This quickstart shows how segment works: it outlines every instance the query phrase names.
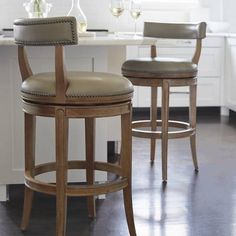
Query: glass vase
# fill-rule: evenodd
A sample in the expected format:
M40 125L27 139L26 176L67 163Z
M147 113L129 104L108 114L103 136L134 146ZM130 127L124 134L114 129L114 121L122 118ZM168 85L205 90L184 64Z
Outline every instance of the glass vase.
M28 2L26 2L22 5L24 6L26 11L27 11L29 19L30 18L40 18L47 17L49 12L50 12L52 5L51 3L47 3L46 0L31 0Z
M87 19L85 15L80 6L80 0L72 0L72 3L71 8L68 13L67 16L74 16L76 18L77 22L77 29L79 33L81 33L86 32L87 28Z

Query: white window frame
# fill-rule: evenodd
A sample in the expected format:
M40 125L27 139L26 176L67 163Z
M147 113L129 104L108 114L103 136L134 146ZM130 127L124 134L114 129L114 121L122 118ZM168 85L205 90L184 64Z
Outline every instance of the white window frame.
M200 7L200 0L180 0L177 2L174 0L141 0L142 2L142 9L147 10L182 10L180 11L190 10L195 8Z

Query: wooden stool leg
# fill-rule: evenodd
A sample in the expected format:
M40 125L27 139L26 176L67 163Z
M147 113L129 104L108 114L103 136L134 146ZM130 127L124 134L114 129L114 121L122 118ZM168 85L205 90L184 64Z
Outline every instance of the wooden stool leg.
M33 170L35 166L35 142L36 122L36 117L26 113L24 115L24 120L25 126L24 124L25 130L25 169L26 171L30 171L32 176L33 176ZM33 196L33 190L32 190L25 186L24 201L23 213L21 225L21 230L25 231L28 225L32 206Z
M94 184L94 166L95 138L95 119L93 118L85 118L85 128L86 148L86 157L87 165L86 172L87 184ZM89 217L93 217L92 218L96 216L95 201L94 196L90 196L87 198L88 204L88 213Z
M150 115L151 125L151 129L152 131L156 131L157 125L157 121L156 123L157 117L157 87L151 87L151 106ZM153 138L151 140L151 163L153 163L155 158L155 154L156 140L157 139Z
M68 118L65 117L65 111L62 109L58 109L56 112L56 121L55 119L56 125L56 210L57 214L56 219L56 235L59 236L64 236L66 231L66 225L67 205L67 198L66 194L67 182L67 173L68 165L67 158L68 158L67 154L68 150Z
M128 225L130 235L132 236L136 236L136 232L135 228L133 212L132 197L132 186L131 182L132 168L132 147L131 126L131 113L129 113L121 115L121 131L122 141L121 148L122 146L121 153L121 163L120 161L123 170L124 176L128 177L128 185L127 187L123 189L124 202L126 217Z
M195 130L194 134L190 136L190 141L192 156L194 167L197 172L198 170L198 163L197 158L196 145L196 101L197 85L195 84L190 86L190 102L189 113L189 117L190 121L189 122L191 127Z
M162 107L161 111L162 127L162 136L161 140L162 144L162 178L163 182L166 182L167 180L167 164L168 146L168 129L169 111L169 83L167 80L163 80L162 91Z

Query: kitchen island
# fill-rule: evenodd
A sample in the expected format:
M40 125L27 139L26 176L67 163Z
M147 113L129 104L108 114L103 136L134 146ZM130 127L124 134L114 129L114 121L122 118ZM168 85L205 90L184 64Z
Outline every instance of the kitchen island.
M23 113L21 109L20 89L21 83L21 78L18 66L17 51L17 47L14 43L14 39L0 36L0 110L1 108L0 137L0 201L5 201L7 198L7 185L23 183L24 161ZM155 39L139 37L134 37L128 34L124 34L117 37L111 35L100 37L83 37L79 38L78 45L66 47L66 54L67 70L95 71L96 72L108 72L120 74L121 69L121 65L126 59L128 45L149 45L155 43ZM39 117L36 129L36 163L41 163L55 160L54 141L54 122L53 118L49 118ZM96 136L96 151L95 159L99 161L107 161L107 141L120 141L120 126L119 117L114 118L101 118L97 119ZM84 146L84 124L82 120L75 120L71 119L69 130L69 160L84 160L85 153ZM33 50L28 46L28 52L33 72L54 71L54 65L53 61L54 55L54 47L41 47ZM83 169L80 171L69 171L69 181L85 181ZM96 172L96 180L100 182L107 180L107 176L100 172ZM55 178L55 173L50 173L42 178L53 182Z

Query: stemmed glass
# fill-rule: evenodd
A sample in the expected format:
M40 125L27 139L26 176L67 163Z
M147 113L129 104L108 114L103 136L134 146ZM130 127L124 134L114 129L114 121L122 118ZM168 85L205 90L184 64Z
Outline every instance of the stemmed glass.
M118 17L123 13L124 9L124 0L110 0L110 10L112 14L112 15L116 17L116 26L115 35L118 36Z
M137 19L140 17L141 13L141 1L139 0L131 0L130 5L130 13L135 22L135 32L134 37L138 36L137 35Z

